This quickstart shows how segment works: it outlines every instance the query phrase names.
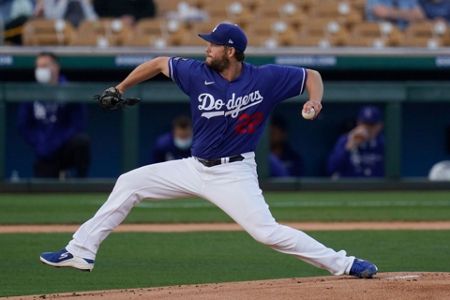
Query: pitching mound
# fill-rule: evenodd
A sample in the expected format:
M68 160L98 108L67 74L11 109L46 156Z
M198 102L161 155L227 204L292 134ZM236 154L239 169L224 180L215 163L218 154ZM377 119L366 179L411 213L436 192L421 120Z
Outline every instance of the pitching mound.
M394 299L450 299L450 273L380 273L373 280L361 279L345 276L335 277L331 276L323 277L300 278L240 282L175 286L169 287L87 292L15 297L10 299L36 300L40 299L89 300L106 299L110 300L129 299L149 299L184 300L193 299L198 300L231 299L250 299L267 300L277 299L281 300L294 299Z

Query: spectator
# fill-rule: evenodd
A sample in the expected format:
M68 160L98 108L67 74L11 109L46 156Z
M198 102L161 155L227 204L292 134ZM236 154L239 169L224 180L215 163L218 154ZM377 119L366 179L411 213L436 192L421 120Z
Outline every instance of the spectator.
M183 158L191 156L190 147L192 143L192 126L190 118L182 115L174 119L172 124L172 128L171 132L166 133L158 137L154 147L152 153L151 163L154 163Z
M328 174L335 178L344 177L384 177L384 135L382 131L383 127L382 116L381 112L376 106L365 106L359 111L357 119L357 126L350 131L339 138L328 160Z
M32 16L34 8L34 1L30 0L6 0L2 1L0 0L0 31L4 26L4 36L5 42L18 45L22 45L22 28L24 23Z
M303 173L303 162L300 155L292 148L288 141L287 126L285 120L278 116L274 116L271 121L270 128L270 150L269 159L270 177L300 177Z
M62 179L66 176L71 176L67 172L74 168L76 177L86 177L90 163L90 144L89 137L83 131L85 126L86 116L85 105L78 103L59 103L55 101L38 101L22 103L19 108L18 122L18 126L21 133L25 139L32 147L36 155L36 159L34 165L34 177L58 178ZM57 58L53 53L44 52L37 55L35 73L36 79L39 83L53 86L62 85L66 82L65 78L60 74L60 66Z
M421 7L425 14L428 19L433 20L442 20L448 22L450 22L450 0L419 0Z
M47 19L63 19L71 23L76 27L84 20L88 20L92 21L97 19L97 16L90 0L38 0L35 12L35 16L39 17L43 17Z
M420 6L416 0L367 0L366 5L366 19L369 21L385 21L392 22L397 25L401 29L405 29L410 22L415 22L424 20L425 16Z
M99 17L104 17L121 18L122 22L126 25L131 26L135 24L135 22L143 18L150 18L156 16L156 8L153 0L116 0L112 1L108 0L93 0L95 10Z

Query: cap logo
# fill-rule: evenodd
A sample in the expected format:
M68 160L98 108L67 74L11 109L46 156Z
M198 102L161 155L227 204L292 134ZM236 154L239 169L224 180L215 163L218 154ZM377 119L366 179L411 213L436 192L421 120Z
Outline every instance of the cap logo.
M228 42L230 44L234 44L233 40L231 39L229 39Z

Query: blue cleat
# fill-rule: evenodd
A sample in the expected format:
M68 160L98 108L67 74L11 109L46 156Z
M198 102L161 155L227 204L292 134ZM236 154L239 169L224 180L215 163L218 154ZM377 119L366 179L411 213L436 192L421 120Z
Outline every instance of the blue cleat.
M349 273L349 275L350 275L361 278L372 278L378 271L378 269L376 265L368 261L356 258L354 261Z
M46 252L42 253L40 257L40 261L45 264L56 267L72 267L84 271L93 271L95 260L87 259L75 256L69 252L64 248L62 250L55 252Z

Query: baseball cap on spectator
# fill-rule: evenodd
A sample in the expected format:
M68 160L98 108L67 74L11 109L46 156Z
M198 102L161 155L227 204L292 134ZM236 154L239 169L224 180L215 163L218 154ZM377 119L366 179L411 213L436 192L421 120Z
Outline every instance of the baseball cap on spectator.
M374 124L382 121L382 114L379 108L378 108L374 106L365 106L360 109L360 110L357 118L358 122L370 124Z
M247 44L247 37L243 31L238 25L229 23L220 23L213 29L211 33L205 34L198 34L201 38L211 43L219 45L223 45L233 47L240 52L244 52L246 48Z

